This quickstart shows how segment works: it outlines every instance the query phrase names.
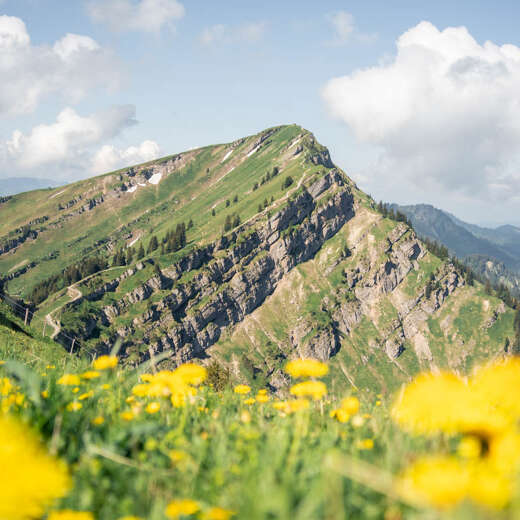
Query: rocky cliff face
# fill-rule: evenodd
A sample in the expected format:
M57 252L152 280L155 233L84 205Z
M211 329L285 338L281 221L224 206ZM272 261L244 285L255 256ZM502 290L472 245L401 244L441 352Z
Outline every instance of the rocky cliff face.
M180 263L163 270L161 275L155 275L108 306L102 308L98 318L100 325L111 325L116 317L125 313L136 303L148 300L155 294L166 291L166 295L156 302L150 304L145 312L134 318L131 324L116 331L119 336L130 339L138 329L145 331L143 341L148 345L147 352L172 351L178 363L197 356L201 357L207 348L217 342L223 329L240 321L263 303L268 295L272 293L283 276L297 265L313 257L327 239L332 237L354 214L354 199L350 188L342 174L334 170L320 177L287 203L285 207L261 224L245 225L215 242L190 254ZM107 292L115 291L121 280L114 280L84 297L94 302ZM191 282L179 283L182 276L197 270ZM93 328L92 318L88 317L90 325L83 328L87 339ZM83 302L80 298L66 307L71 311ZM132 276L136 272L130 269L122 277Z

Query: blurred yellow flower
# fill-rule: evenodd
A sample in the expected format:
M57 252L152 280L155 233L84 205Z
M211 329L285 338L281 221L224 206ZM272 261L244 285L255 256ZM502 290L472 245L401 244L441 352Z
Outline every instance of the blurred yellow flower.
M26 426L14 419L6 416L0 416L0 518L4 520L23 520L41 517L54 500L65 495L70 487L70 479L65 465L48 454L37 438Z
M114 368L118 365L118 360L117 356L104 355L99 357L92 362L92 365L95 370L105 370Z
M94 520L94 515L90 512L81 511L65 510L59 511L54 511L49 514L48 520Z
M72 386L76 386L80 384L81 382L79 376L75 374L64 374L58 379L57 384L59 385Z
M357 445L358 449L365 450L369 450L373 449L374 445L374 443L373 439L362 439L357 442Z
M459 443L457 449L457 454L463 458L470 459L476 459L481 455L482 447L480 439L477 436L469 435L462 438Z
M135 416L133 412L131 411L125 411L120 414L120 416L121 418L126 421L130 421L134 419Z
M168 517L172 519L176 519L183 515L192 515L198 512L200 508L197 502L193 500L189 499L177 499L170 502L166 508L165 513Z
M94 394L95 393L91 390L87 392L80 395L78 398L80 401L85 400L93 396Z
M234 387L234 392L238 394L246 394L250 392L251 390L251 389L248 385L242 384L240 384Z
M103 390L107 390L111 389L111 385L107 383L106 383L101 386L101 387Z
M41 392L41 396L45 399L49 397L49 391L46 389Z
M204 520L228 520L235 515L234 511L229 510L218 507L212 507L204 512L201 517Z
M73 394L74 393L78 393L80 389L78 388L80 387L76 387L72 389Z
M259 393L258 394L255 400L259 403L265 403L269 402L270 398L268 395Z
M335 419L342 423L344 423L348 422L350 418L350 415L345 409L341 408L337 408L339 409L335 409L330 412L330 417Z
M240 421L246 424L250 422L251 420L251 414L246 410L244 410L241 412Z
M74 401L70 403L66 406L67 411L74 411L72 412L78 411L82 408L82 404L76 401Z
M285 371L294 378L313 377L322 377L328 373L328 367L326 364L314 359L296 359L288 362L285 368Z
M105 421L104 417L102 416L98 416L93 419L92 420L92 424L98 426L104 423Z
M256 400L255 398L249 398L244 400L244 404L249 405L255 404Z
M146 406L145 410L148 414L152 414L157 413L160 409L161 406L159 402L155 401L150 403Z
M207 373L206 368L193 363L187 363L180 366L173 372L182 379L184 383L196 386L201 384L207 378Z
M92 371L87 371L81 374L81 378L84 379L89 380L97 378L99 378L101 374L99 371L90 370Z
M353 415L357 414L360 408L360 403L358 398L354 396L344 398L341 402L340 407L351 415Z
M173 463L178 463L182 461L187 459L188 456L187 453L181 450L171 449L168 454L170 459Z
M303 397L308 396L315 400L318 400L324 397L327 393L327 388L325 384L320 381L303 381L305 382L298 383L292 386L289 393L298 397Z

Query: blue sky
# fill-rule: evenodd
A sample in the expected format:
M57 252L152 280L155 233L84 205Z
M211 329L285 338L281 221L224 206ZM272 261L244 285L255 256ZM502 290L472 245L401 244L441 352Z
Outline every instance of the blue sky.
M517 75L517 55L499 47L508 43L520 47L517 24L520 13L519 2L449 1L264 1L260 2L192 0L0 0L0 59L0 74L6 79L14 78L12 88L0 84L0 177L33 176L70 180L87 176L140 159L177 152L200 145L228 141L277 124L297 122L311 131L331 150L333 160L376 198L404 203L429 202L474 222L516 222L520 181L515 145L520 134L513 121ZM444 70L458 70L464 65L464 95L453 104L453 84L447 84L438 70L424 83L421 74L429 76L437 52L443 53ZM356 71L374 68L376 86L367 75L356 76ZM445 32L448 27L466 27L466 34ZM395 41L412 29L410 37L398 48ZM500 50L487 50L483 43L489 40ZM500 104L488 102L489 98L510 100ZM14 21L15 17L25 23L25 31ZM425 110L430 100L437 106ZM31 73L41 63L42 71ZM329 85L334 78L345 79ZM33 95L31 103L21 102ZM398 113L390 107L403 107Z

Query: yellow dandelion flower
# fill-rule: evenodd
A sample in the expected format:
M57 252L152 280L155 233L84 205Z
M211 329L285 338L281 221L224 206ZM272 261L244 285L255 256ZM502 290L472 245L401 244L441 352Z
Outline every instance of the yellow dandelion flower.
M148 414L152 414L157 413L160 409L161 406L159 402L155 401L150 403L146 406L145 410Z
M65 510L59 511L54 511L49 514L48 520L94 520L94 515L90 512L81 511Z
M80 387L76 387L72 389L73 394L74 393L78 393L80 389L78 388Z
M372 439L366 438L368 439L362 439L357 442L357 445L358 449L363 450L369 450L373 449L374 445L374 443L373 439Z
M218 507L212 507L204 512L201 517L204 520L228 520L233 517L236 513L233 511L225 509Z
M47 399L49 396L49 391L46 389L41 392L41 396L45 399Z
M457 450L458 455L466 459L476 459L480 457L482 450L482 446L481 441L477 436L469 435L462 438L458 445Z
M80 384L81 383L80 378L78 375L74 374L64 374L58 379L57 383L58 385L71 386L76 386Z
M65 496L70 486L70 480L65 465L47 453L35 435L21 423L12 418L5 416L0 416L0 480L0 518L10 520L25 520L42 517L45 511L56 499Z
M234 387L234 392L238 394L246 394L250 392L251 390L251 389L248 385L242 384L240 384Z
M70 403L66 406L67 411L71 411L73 412L78 411L82 408L82 404L76 401L74 401Z
M111 385L107 383L106 383L101 386L101 388L104 390L109 390L111 389Z
M261 389L257 391L258 395L267 395L268 393L267 389Z
M354 396L350 396L343 399L342 400L340 406L343 410L345 410L348 414L353 415L357 414L360 408L360 403L358 398Z
M453 507L463 500L467 495L470 483L471 473L467 465L463 464L453 457L433 456L422 458L406 469L396 484L399 493L411 502L434 506L443 509Z
M294 399L283 402L284 406L282 411L288 414L290 414L308 409L310 405L309 400L305 399Z
M512 422L511 418L495 408L477 392L473 391L473 386L468 384L456 375L448 373L438 374L420 374L402 391L392 409L392 415L394 419L402 428L418 434L424 434L440 432L451 433L467 433L488 436L507 430Z
M117 356L104 355L99 357L92 362L92 365L95 370L105 370L114 368L118 365L118 360Z
M240 419L242 423L246 424L251 422L251 415L247 410L243 410L241 414Z
M326 364L314 359L296 359L288 362L285 368L285 371L294 378L313 377L322 377L328 373L328 367Z
M339 409L332 410L330 413L330 417L335 419L339 422L342 423L346 423L350 420L350 415L347 410L346 410L342 408L337 408Z
M129 421L133 420L135 416L133 412L129 410L127 411L125 411L120 414L121 419L122 419L125 421Z
M252 405L255 404L256 400L255 398L249 398L244 400L244 404L248 405Z
M105 420L103 416L98 416L91 420L92 424L97 426L102 425L105 421Z
M182 379L184 383L197 386L206 380L207 374L206 368L193 363L187 363L180 366L173 372Z
M172 519L176 519L183 515L192 515L196 513L200 510L199 504L195 501L191 499L177 499L170 502L166 508L165 513L168 517Z
M5 378L0 379L0 395L5 396L9 395L10 392L15 388L11 382L9 378L3 377Z
M298 397L303 397L307 396L312 398L314 400L318 400L323 398L327 393L327 387L323 382L319 381L303 381L305 382L298 383L292 386L289 393Z
M136 516L131 515L127 516L121 517L117 520L142 520L142 518Z
M153 379L153 375L148 373L143 373L145 374L141 374L140 377L141 381L147 383L145 382L149 382Z
M269 402L270 398L268 395L258 393L258 394L256 397L256 401L261 404Z
M90 380L98 378L102 375L101 374L99 371L93 370L89 370L91 371L87 371L81 374L81 378L83 379Z
M168 454L171 461L176 464L185 460L188 458L188 454L181 450L172 449L174 450L170 450Z
M93 396L94 394L94 393L91 389L91 391L81 394L78 398L80 401L85 400Z

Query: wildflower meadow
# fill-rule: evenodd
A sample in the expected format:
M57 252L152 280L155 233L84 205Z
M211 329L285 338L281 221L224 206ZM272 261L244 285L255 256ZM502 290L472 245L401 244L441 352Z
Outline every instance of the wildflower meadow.
M0 518L7 520L46 519L53 520L138 519L322 519L378 518L389 520L408 518L517 518L520 513L517 472L520 461L519 405L520 360L512 358L483 367L467 378L449 373L421 374L392 397L368 396L351 387L341 395L330 395L322 378L327 372L327 364L308 359L291 360L284 368L292 382L285 393L240 384L217 390L208 383L207 369L192 362L167 371L151 360L135 369L124 368L115 354L93 360L27 366L5 358L0 364Z

